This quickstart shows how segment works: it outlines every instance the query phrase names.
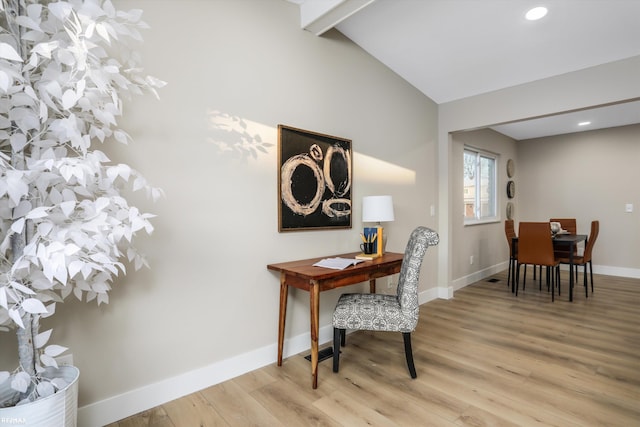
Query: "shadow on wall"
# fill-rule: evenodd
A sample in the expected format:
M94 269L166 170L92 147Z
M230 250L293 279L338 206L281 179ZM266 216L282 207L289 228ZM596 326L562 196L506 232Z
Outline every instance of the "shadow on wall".
M262 125L245 120L237 116L233 116L216 110L209 110L207 114L209 127L211 134L207 141L217 147L221 155L237 160L247 161L250 159L258 159L259 155L264 154L268 154L269 149L275 145L274 143L266 142L260 133L266 133L272 129ZM263 132L261 128L266 128Z

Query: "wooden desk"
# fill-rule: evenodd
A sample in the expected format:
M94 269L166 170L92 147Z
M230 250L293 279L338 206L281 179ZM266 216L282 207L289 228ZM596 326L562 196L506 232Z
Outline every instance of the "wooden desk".
M360 263L341 270L336 270L312 266L321 259L335 257L354 258L358 253L350 253L267 265L268 270L280 272L280 299L278 333L278 346L277 365L282 366L282 359L288 291L289 286L307 291L310 295L310 319L312 387L317 389L318 347L319 323L319 296L320 292L336 288L369 281L371 293L375 293L375 282L376 278L392 275L400 272L403 257L402 253L385 253L382 257Z

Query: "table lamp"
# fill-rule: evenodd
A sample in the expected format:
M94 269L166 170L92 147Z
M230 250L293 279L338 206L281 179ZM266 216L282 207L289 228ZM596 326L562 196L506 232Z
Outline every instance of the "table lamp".
M388 195L383 195L381 196L369 196L363 197L363 206L362 210L363 214L362 218L363 222L373 222L377 223L377 248L376 252L377 256L381 256L384 252L384 239L383 228L380 224L384 222L394 221L394 214L392 196Z

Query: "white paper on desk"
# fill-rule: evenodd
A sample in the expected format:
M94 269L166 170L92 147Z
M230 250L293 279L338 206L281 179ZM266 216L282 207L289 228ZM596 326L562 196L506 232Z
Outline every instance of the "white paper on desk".
M351 265L356 265L357 263L364 262L364 260L360 260L356 259L335 257L336 258L327 258L317 262L312 266L324 267L326 268L342 270Z

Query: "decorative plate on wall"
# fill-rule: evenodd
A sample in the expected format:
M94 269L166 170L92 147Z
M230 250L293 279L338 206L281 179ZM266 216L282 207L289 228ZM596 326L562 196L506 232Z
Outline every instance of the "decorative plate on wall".
M512 202L508 202L506 206L506 218L510 220L513 219L513 204Z
M515 185L514 181L510 180L509 180L507 184L507 195L509 199L512 199L515 195Z
M515 165L513 160L512 159L508 159L506 166L506 168L507 174L509 178L513 177L513 176L515 172Z

